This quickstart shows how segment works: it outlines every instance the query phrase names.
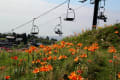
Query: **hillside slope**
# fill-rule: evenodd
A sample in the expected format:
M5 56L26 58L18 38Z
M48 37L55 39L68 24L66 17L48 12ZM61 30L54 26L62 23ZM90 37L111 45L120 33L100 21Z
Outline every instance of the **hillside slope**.
M120 32L120 25L114 25L112 26L103 28L103 29L94 30L90 31L87 31L77 36L69 37L65 38L57 44L49 45L50 46L43 45L38 46L40 47L31 46L26 50L24 51L19 49L15 49L6 51L4 50L0 50L0 80L120 80L120 44Z
M114 25L112 26L107 26L107 27L95 30L92 30L84 32L83 33L76 36L64 38L64 39L62 40L71 42L75 43L79 43L80 42L84 44L85 45L89 45L95 42L99 44L102 48L106 48L110 46L114 46L118 48L120 48L120 45L117 44L120 44L120 25Z

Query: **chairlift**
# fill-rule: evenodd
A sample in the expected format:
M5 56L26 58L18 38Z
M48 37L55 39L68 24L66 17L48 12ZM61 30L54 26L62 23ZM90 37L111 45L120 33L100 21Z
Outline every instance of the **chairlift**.
M39 30L38 26L34 24L35 18L33 20L31 32L32 35L36 35L39 34Z
M55 27L54 30L55 34L58 34L60 37L63 33L60 29L59 27Z
M56 27L54 29L55 34L59 34L57 35L62 36L63 32L62 31L62 27L61 23L62 25L61 17L59 17L60 21L60 23L56 25Z
M104 8L105 6L105 0L100 0L99 8L100 6L100 8Z
M39 34L39 30L38 26L34 25L34 27L32 27L31 31L31 35L32 34L34 35Z
M104 20L104 22L107 22L107 17L102 13L104 12L100 12L100 16L99 14L98 19Z
M105 21L103 22L107 22L107 18L104 14L105 10L105 0L100 0L99 11L98 19L103 20Z
M79 2L83 3L87 1L88 0L80 0Z
M70 3L70 0L68 0L68 6L66 18L63 20L69 21L73 21L75 18L75 13L74 9L73 9L69 7Z
M95 0L90 0L90 4L94 4L95 2Z
M67 10L67 14L65 20L68 21L73 21L75 18L75 13L74 9L70 8L68 9Z

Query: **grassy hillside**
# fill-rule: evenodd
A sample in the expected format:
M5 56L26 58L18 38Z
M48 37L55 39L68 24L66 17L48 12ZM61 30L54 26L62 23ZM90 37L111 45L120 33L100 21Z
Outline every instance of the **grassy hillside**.
M102 28L95 30L86 31L81 34L79 34L76 36L65 38L62 40L71 42L75 43L75 44L80 42L84 44L85 45L89 45L95 42L99 44L101 46L99 47L105 48L103 47L107 48L109 46L114 46L118 48L120 48L120 45L117 44L120 44L120 25L114 25L112 26L108 26L104 28Z
M120 45L119 46L120 40L120 25L115 25L113 26L112 26L101 29L91 31L87 31L83 33L76 36L70 37L65 38L57 44L49 45L50 46L41 45L38 47L31 46L29 49L25 50L20 50L16 49L10 50L0 50L0 80L120 80L120 49L119 51Z

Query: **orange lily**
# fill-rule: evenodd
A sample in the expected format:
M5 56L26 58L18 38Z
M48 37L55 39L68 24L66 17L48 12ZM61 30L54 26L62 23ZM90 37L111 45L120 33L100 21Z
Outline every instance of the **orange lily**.
M10 79L10 76L5 76L5 78L6 80Z
M73 60L76 62L77 62L79 58L77 57Z
M32 73L35 73L33 74L39 73L39 68L35 68Z

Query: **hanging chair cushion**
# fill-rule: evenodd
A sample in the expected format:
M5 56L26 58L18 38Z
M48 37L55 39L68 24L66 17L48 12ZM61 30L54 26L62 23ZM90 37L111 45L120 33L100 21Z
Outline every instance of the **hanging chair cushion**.
M34 35L39 33L37 32L31 32L31 34L35 34Z
M73 18L65 18L66 21L73 21L75 19Z
M55 31L56 34L64 34L60 31L59 33L59 31Z

